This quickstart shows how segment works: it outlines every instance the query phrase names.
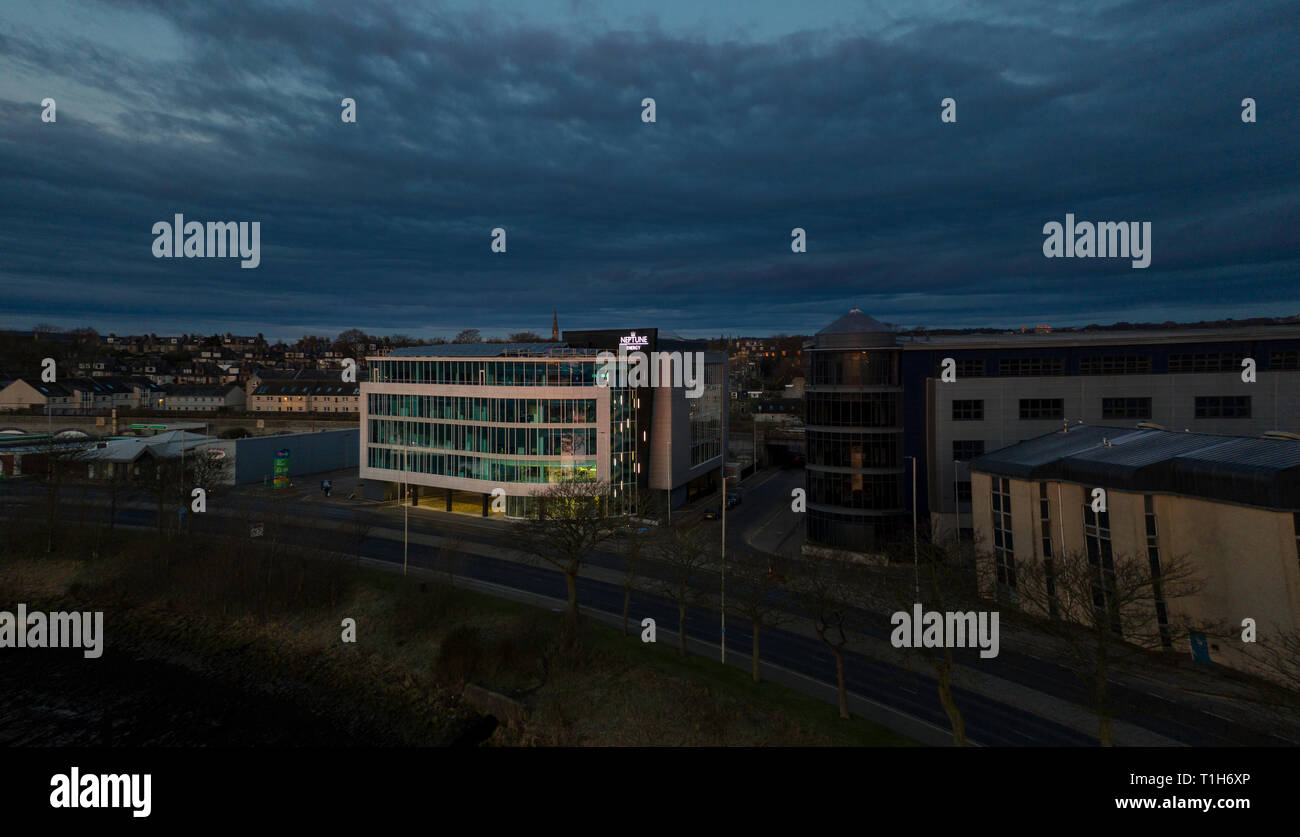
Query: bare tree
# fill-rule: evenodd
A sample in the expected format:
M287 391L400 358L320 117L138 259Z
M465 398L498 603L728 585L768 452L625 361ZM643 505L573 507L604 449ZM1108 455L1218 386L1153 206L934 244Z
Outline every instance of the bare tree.
M472 343L479 343L483 342L480 333L478 329L465 329L458 333L452 342L457 344Z
M686 656L686 617L688 605L705 601L708 597L701 589L700 582L705 569L712 564L716 556L714 545L697 526L693 529L675 528L668 531L656 543L653 552L655 560L669 569L666 579L657 579L654 587L676 603L678 615L678 651L681 656Z
M663 504L653 496L641 503L641 518L628 516L623 518L620 526L616 527L618 544L623 550L625 566L623 612L623 631L626 636L629 632L631 594L634 587L638 565L641 556L661 538L666 530L655 524L664 520Z
M40 448L45 459L47 468L46 497L47 539L47 552L53 553L56 549L57 533L60 528L60 517L62 510L64 488L70 474L84 467L81 449L74 445L57 443L52 433Z
M1243 624L1228 622L1206 631L1206 636L1239 650L1243 669L1256 676L1245 683L1245 692L1235 688L1233 696L1272 710L1281 710L1289 723L1295 724L1300 706L1300 631L1293 629L1289 630L1270 623L1258 624L1253 628L1255 635L1253 641L1245 639Z
M732 611L750 623L752 633L751 676L754 683L760 682L760 636L762 629L777 626L791 618L786 597L792 561L786 556L775 556L748 549L742 549L728 560L729 577L728 593Z
M1165 555L1158 563L1128 555L1112 555L1108 541L1099 541L1092 555L1070 552L1052 559L1018 561L1008 572L1004 565L999 579L992 561L980 562L983 589L992 590L1030 619L1030 626L1050 636L1060 647L1069 666L1090 689L1092 708L1098 717L1098 738L1101 746L1113 746L1112 713L1108 691L1108 678L1120 661L1168 646L1173 636L1185 635L1193 626L1188 620L1173 615L1168 603L1196 593L1203 583L1183 557Z
M984 605L979 596L974 544L951 541L939 543L925 538L918 543L914 558L912 542L894 544L886 550L890 558L890 567L869 572L874 580L871 586L885 594L885 603L890 611L911 613L914 604L921 604L924 609L943 613L977 611ZM918 646L905 647L905 653L917 656L930 666L936 680L939 701L950 721L955 746L966 746L966 737L964 720L952 691L952 676L955 662L952 646L945 642L936 647Z
M845 670L845 649L849 640L847 620L851 599L863 586L859 578L860 568L849 562L836 559L813 558L799 562L796 572L796 591L801 608L807 613L819 638L834 657L836 664L839 714L841 718L849 719Z
M527 552L543 563L561 571L565 576L568 598L568 609L566 619L566 637L570 644L577 641L578 617L577 581L583 562L596 548L614 536L616 522L608 513L608 483L576 479L568 479L552 485L534 496L535 514L521 526L520 538Z

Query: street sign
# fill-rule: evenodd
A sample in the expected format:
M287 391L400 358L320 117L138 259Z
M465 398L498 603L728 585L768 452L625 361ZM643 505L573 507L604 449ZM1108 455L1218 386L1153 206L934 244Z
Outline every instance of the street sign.
M1211 661L1206 634L1198 631L1191 631L1189 636L1191 652L1193 658L1196 662L1208 665Z

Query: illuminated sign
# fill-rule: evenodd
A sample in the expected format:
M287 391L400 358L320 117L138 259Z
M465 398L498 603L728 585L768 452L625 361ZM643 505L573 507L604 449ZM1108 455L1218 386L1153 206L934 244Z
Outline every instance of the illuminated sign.
M627 335L620 337L620 345L625 346L645 346L649 345L649 336L639 335L634 331Z

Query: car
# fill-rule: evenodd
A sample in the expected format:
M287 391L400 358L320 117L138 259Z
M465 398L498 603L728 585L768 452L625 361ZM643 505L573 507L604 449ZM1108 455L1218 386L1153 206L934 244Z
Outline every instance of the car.
M728 509L733 508L742 502L742 496L738 493L729 493L726 498L726 505Z
M715 508L705 510L703 517L704 520L715 520L719 518L720 514L719 510Z

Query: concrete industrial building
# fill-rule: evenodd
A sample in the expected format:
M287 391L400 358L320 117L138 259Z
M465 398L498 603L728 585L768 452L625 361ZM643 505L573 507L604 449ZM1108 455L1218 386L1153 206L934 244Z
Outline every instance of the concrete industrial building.
M887 534L884 519L912 506L910 459L917 461L917 514L940 538L973 533L968 462L981 455L1069 424L1083 423L1132 429L1142 422L1177 431L1255 436L1271 430L1300 432L1300 324L1209 328L1065 331L1040 328L1020 333L902 336L855 309L819 333L806 347L809 487L808 543L845 549L852 538L830 532L831 519L868 518L864 491L873 482L876 495L869 504L883 503L881 492L894 492L894 474L901 474L900 500L876 511L878 534ZM828 368L814 372L815 357L838 358L842 365L855 348L863 359L877 357L870 381L859 373ZM823 407L848 401L871 407L834 418L835 425L827 426ZM892 427L902 441L896 462L887 437ZM853 551L871 554L874 541L865 537ZM852 496L826 494L837 479ZM886 373L888 357L897 357L896 378ZM814 502L814 475L822 500ZM1252 369L1253 382L1243 378Z
M1153 430L1128 430L1084 425L1046 434L974 459L971 464L973 518L989 597L1015 602L1019 576L1026 564L1068 554L1086 555L1090 565L1113 572L1113 561L1134 559L1156 571L1177 556L1204 582L1195 594L1155 604L1138 616L1168 649L1187 652L1190 638L1165 630L1180 617L1192 623L1240 627L1243 617L1255 618L1261 640L1300 631L1300 439L1221 436ZM1220 641L1205 650L1214 661L1245 670L1256 669L1238 641ZM1105 511L1093 511L1095 488L1105 489Z
M1146 421L1170 430L1258 437L1269 430L1300 431L1300 325L1250 327L969 335L902 340L906 453L920 456L919 496L923 514L928 512L936 532L971 531L968 461L979 455L1059 428L1066 422L1129 428ZM952 358L955 381L942 381L943 359ZM1255 382L1243 381L1243 360L1254 360Z
M635 512L655 493L674 506L717 487L726 450L725 405L725 355L706 352L707 341L687 340L652 329L565 332L562 343L460 344L399 349L383 357L369 358L370 379L361 385L361 471L369 497L390 497L402 483L448 509L469 498L488 515L493 489L503 489L507 517L527 517L531 496L566 478L589 478L608 483L618 511ZM705 353L699 397L687 397L686 381L674 381L666 363L661 387L649 388L627 379L628 359L606 362L620 351L645 353ZM597 378L607 368L615 373L606 381Z

